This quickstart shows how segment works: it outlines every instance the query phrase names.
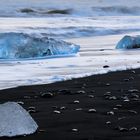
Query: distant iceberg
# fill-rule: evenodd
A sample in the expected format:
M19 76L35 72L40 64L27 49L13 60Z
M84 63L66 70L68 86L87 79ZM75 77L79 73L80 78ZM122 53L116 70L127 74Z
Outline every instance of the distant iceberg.
M13 102L7 102L5 103L0 105L0 137L5 137L3 136L10 137L23 135L27 135L32 134L37 131L38 125L36 123L25 109L18 104L19 103Z
M40 37L34 37L34 36L22 33L0 33L0 59L12 59L33 58L40 58L50 56L54 56L58 55L65 56L75 54L77 54L80 48L80 46L60 40L58 40L46 37L38 38Z
M126 35L128 36L124 36L118 43L116 47L116 49L133 49L140 48L140 36L130 36Z

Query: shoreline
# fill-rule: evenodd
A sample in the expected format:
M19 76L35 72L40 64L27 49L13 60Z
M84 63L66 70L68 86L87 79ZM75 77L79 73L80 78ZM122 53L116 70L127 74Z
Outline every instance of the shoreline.
M139 111L140 99L139 97L140 93L140 89L139 85L140 81L140 69L133 69L135 70L130 70L115 72L111 72L106 74L89 76L90 77L79 78L62 82L59 82L46 85L42 85L19 87L10 89L0 90L0 104L9 101L15 101L21 103L23 107L28 111L31 106L35 107L35 111L30 113L35 120L39 126L37 133L24 137L15 137L9 139L20 140L34 140L38 139L43 140L54 140L58 139L65 140L101 140L105 139L110 140L136 140L140 139L140 118ZM2 138L1 139L7 140L10 138Z
M9 88L25 85L30 85L45 84L76 77L81 77L82 76L78 73L83 74L88 73L92 74L103 73L109 71L113 71L131 68L135 68L139 67L140 69L139 51L134 49L134 50L123 51L121 50L116 50L115 47L116 43L124 36L122 35L109 35L111 36L95 37L89 37L79 38L68 40L64 40L75 44L79 44L81 47L81 49L79 53L81 55L78 57L70 57L49 59L35 60L7 63L3 64L3 63L0 64L1 68L0 72L1 74L0 85L0 89ZM103 66L108 64L109 68L104 70Z

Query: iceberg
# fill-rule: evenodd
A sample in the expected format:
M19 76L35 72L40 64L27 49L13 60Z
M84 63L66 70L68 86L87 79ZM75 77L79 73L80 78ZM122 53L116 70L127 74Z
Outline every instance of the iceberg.
M62 55L62 56L65 55L65 56L70 55L77 54L80 48L80 46L60 40L55 39L46 37L37 37L23 33L0 33L0 59L14 59L31 58L29 59L35 58L51 56Z
M140 36L129 36L127 35L123 37L118 43L116 47L116 49L133 49L140 48Z
M0 137L10 137L24 135L28 135L33 133L37 131L38 125L36 123L25 109L21 107L18 103L14 102L7 102L5 103L0 105Z

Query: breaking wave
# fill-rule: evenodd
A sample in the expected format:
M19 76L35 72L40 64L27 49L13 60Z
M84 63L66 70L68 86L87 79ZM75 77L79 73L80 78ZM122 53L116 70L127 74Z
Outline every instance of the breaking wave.
M6 11L3 9L0 10L1 11L0 14L1 17L50 17L54 16L52 17L74 16L109 16L126 16L124 15L139 16L140 14L140 8L138 5L137 7L135 6L130 7L126 6L94 6L94 8L91 4L91 6L85 6L84 12L83 13L83 9L79 7L77 9L73 9L76 7L60 8L59 7L53 8L47 8L49 7L43 8L45 7L41 8L33 7L35 8L29 7L24 7L20 9L19 8L15 9L11 9L11 11Z
M31 29L27 28L29 30L27 31L31 30L30 33L31 32L35 31L34 32L38 30L38 32L36 33L38 33L42 36L53 38L57 38L61 39L68 38L83 37L87 36L91 37L89 36L99 36L110 35L126 33L133 32L139 32L140 30L140 28L119 28L121 29L117 28L108 28L98 27L100 28L92 27L64 27L62 28L29 28Z
M140 7L133 7L119 6L109 6L107 7L92 7L93 12L98 15L121 15L119 14L124 15L140 15Z
M49 10L43 9L38 9L28 8L24 8L17 11L24 14L33 15L37 15L42 16L40 15L44 16L42 15L46 16L44 15L51 15L49 16L56 15L67 15L72 13L72 9L47 9Z
M139 0L130 0L132 1L124 0L115 0L117 1L109 0L23 0L19 2L19 0L7 0L5 3L5 0L1 0L0 3L1 4L0 9L0 16L5 17L33 17L62 16L89 16L110 15L140 15L140 5Z
M51 15L56 16L67 16L71 15L76 16L93 16L91 15L98 16L108 16L106 15L110 16L123 15L140 15L140 7L135 7L137 6L132 7L122 6L107 6L103 7L97 6L99 7L87 7L87 10L86 8L84 13L83 10L84 9L75 9L71 7L71 8L64 9L60 8L61 9L56 8L52 9L43 9L29 8L25 8L19 9L17 10L21 17L22 16L53 16Z

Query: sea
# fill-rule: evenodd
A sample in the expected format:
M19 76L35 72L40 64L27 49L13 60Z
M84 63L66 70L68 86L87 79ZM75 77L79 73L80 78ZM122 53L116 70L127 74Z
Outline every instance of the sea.
M42 37L46 37L53 38L57 40L61 40L79 45L80 45L80 50L78 54L74 56L54 56L46 58L14 59L6 59L0 58L0 89L4 89L21 86L30 85L46 84L61 81L68 80L74 78L83 77L92 75L101 74L113 71L117 71L135 68L140 68L140 49L128 50L118 50L115 48L120 39L127 35L140 35L140 0L134 0L131 1L127 0L55 0L0 0L0 36L4 33L10 34L11 33L22 33L41 38ZM0 37L0 52L3 47ZM103 66L109 66L106 68Z

